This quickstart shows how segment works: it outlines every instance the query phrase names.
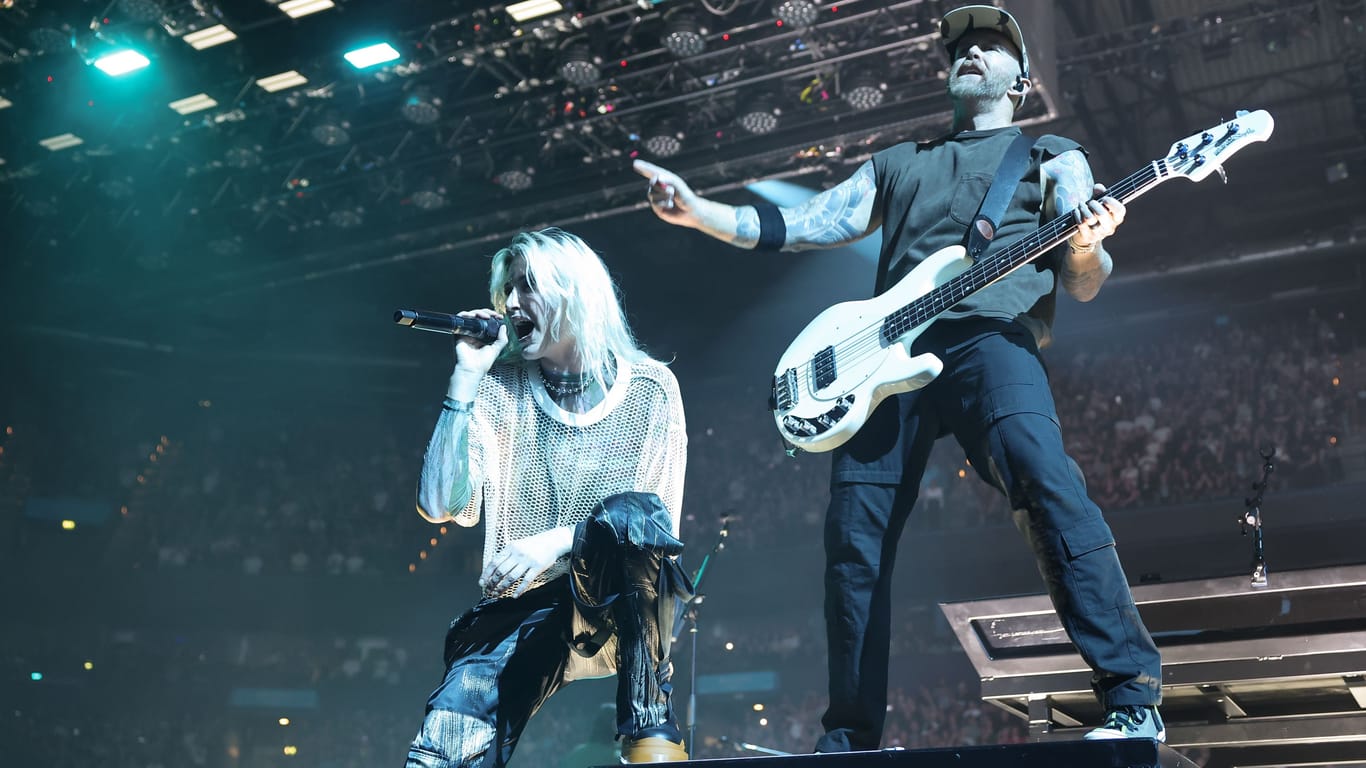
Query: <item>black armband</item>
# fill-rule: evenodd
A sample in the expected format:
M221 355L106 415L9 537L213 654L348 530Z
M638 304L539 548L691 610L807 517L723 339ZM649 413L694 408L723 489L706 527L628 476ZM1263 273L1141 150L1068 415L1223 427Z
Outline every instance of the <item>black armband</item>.
M769 203L754 204L759 222L759 235L755 250L780 250L786 242L786 226L779 207Z

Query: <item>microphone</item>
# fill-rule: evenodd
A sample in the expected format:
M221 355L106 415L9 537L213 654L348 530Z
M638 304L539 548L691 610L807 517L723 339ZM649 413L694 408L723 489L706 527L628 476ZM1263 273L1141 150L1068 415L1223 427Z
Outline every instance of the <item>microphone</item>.
M420 330L464 336L486 344L496 342L502 325L500 320L461 316L444 313L401 309L395 311L393 317L395 323Z

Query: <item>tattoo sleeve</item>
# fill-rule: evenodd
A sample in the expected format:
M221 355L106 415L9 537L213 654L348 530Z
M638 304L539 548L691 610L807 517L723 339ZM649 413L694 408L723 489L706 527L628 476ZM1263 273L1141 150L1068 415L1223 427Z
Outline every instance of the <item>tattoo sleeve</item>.
M446 518L468 506L472 491L469 480L469 454L468 437L470 413L466 411L454 411L443 408L426 451L419 479L418 496L419 507L429 519L436 520Z
M1079 150L1070 150L1053 158L1048 162L1049 172L1053 180L1053 215L1058 216L1070 212L1089 199L1094 183L1090 168Z
M1052 203L1055 215L1068 215L1091 198L1094 180L1090 167L1079 150L1069 150L1048 161L1049 171L1053 181ZM1061 246L1065 251L1060 261L1060 281L1068 294L1082 301L1088 301L1095 296L1112 269L1112 260L1099 243L1093 253L1079 253L1073 252L1070 238Z
M791 251L832 247L853 242L867 235L880 223L874 213L875 201L877 194L875 173L872 163L868 161L862 164L854 175L834 187L819 194L797 207L781 209L788 233L783 250Z
M736 233L734 237L730 238L730 243L743 248L754 248L759 240L760 228L758 214L752 206L745 205L735 209L735 223Z

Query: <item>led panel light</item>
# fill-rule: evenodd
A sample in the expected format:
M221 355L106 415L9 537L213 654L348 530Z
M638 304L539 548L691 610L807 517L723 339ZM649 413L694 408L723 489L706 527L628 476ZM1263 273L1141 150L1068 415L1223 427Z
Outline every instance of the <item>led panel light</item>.
M292 70L257 80L256 84L269 92L273 92L297 86L308 82L306 78L296 71Z
M71 133L67 133L40 140L39 144L51 151L56 151L76 146L82 144L83 140L77 136Z
M12 106L12 102L4 97L5 96L0 96L0 109L8 108Z
M335 7L333 0L287 0L278 3L277 7L292 18L298 18Z
M183 35L183 40L197 50L201 50L231 41L237 38L236 34L224 25L219 24Z
M202 93L171 102L168 106L180 114L185 115L211 108L217 106L217 102L206 94Z
M95 66L110 76L120 76L145 67L150 64L150 60L142 54L132 49L124 49L101 57L94 61Z
M353 50L343 54L344 58L357 69L362 69L400 58L399 52L386 42L376 44Z
M556 0L526 0L507 6L506 11L515 21L522 22L562 10L563 6Z

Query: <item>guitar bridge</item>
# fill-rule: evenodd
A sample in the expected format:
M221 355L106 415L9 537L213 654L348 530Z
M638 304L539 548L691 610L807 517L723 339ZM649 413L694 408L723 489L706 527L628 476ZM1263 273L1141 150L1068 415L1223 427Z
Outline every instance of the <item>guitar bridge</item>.
M772 391L769 404L770 410L781 411L791 410L797 403L797 372L795 368L789 368L781 374L774 376Z

